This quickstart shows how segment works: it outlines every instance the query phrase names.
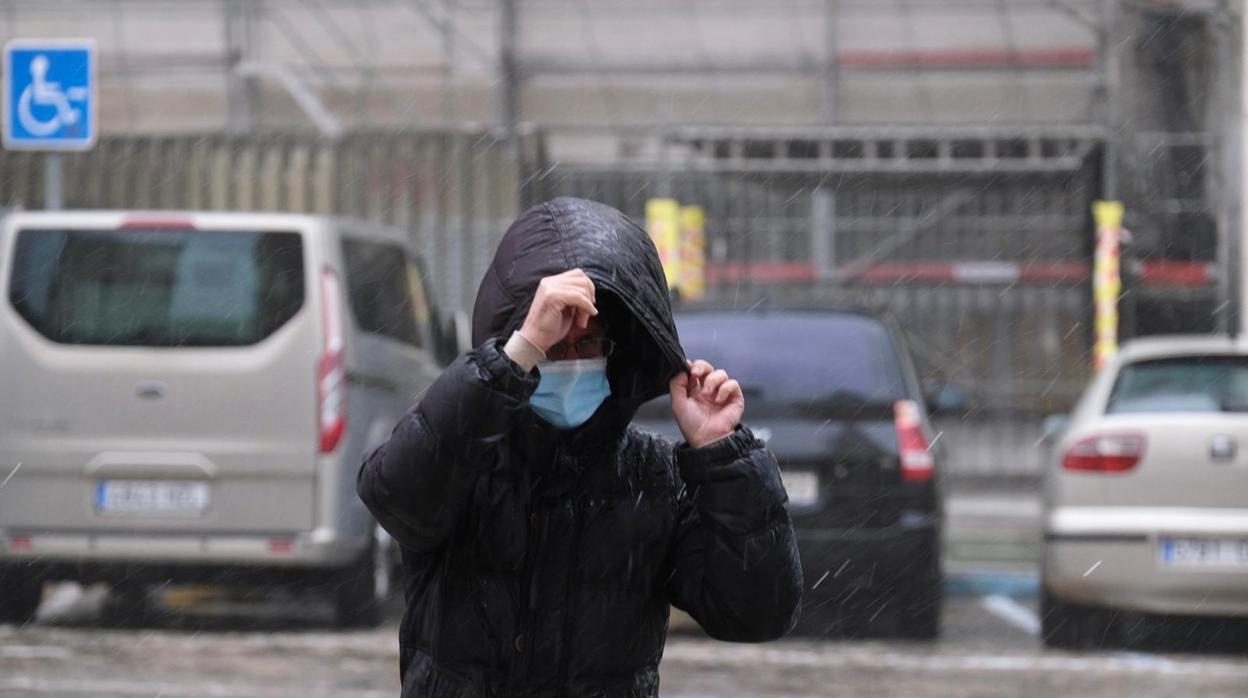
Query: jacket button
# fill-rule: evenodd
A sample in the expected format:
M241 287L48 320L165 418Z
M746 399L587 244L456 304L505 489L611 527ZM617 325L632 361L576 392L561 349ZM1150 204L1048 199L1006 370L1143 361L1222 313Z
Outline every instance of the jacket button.
M525 651L526 643L525 638L523 634L516 636L514 643L515 648L518 653L522 653Z

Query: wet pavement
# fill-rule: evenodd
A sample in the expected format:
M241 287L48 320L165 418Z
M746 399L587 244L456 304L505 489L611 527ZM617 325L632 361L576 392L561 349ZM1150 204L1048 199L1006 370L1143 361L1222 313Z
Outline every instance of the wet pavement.
M963 596L947 602L944 637L932 643L886 639L797 639L757 646L718 643L687 632L672 637L662 667L662 695L689 698L815 696L973 698L992 696L1137 697L1195 695L1210 698L1248 695L1248 644L1241 635L1208 638L1222 631L1195 627L1186 630L1214 641L1197 643L1182 653L1148 646L1080 654L1041 649L1033 601L1000 597ZM38 622L24 627L0 626L0 697L89 696L103 698L143 696L296 697L329 696L392 697L398 695L396 621L366 632L340 632L329 627L328 611L299 601L227 602L200 599L110 628L99 614L103 589L80 594L68 586L51 592Z

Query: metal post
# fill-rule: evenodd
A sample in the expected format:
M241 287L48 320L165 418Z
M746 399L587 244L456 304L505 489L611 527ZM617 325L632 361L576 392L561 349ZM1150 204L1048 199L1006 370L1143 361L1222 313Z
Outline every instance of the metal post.
M517 39L516 0L499 0L499 71L500 75L498 100L499 104L499 124L509 137L514 136L519 116L519 78L516 61L515 50Z
M811 194L811 256L814 262L817 276L821 280L829 278L833 275L837 262L835 257L836 207L835 191L824 187L818 187Z
M1248 302L1244 297L1248 286L1244 281L1248 276L1248 244L1244 244L1243 234L1248 228L1248 206L1244 202L1244 197L1248 195L1248 142L1248 53L1244 50L1248 41L1248 12L1240 11L1241 24L1231 44L1240 56L1238 76L1239 82L1237 93L1238 128L1233 128L1237 147L1233 155L1228 159L1238 167L1235 179L1229 179L1223 189L1223 196L1227 199L1234 198L1238 209L1238 219L1228 226L1228 234L1233 230L1230 253L1238 260L1234 281L1238 282L1235 312L1233 331L1245 332L1244 322L1248 315Z
M839 0L824 0L824 47L825 57L821 65L821 84L823 92L823 121L827 124L834 124L837 120L839 77L838 55L839 51L837 33L839 14Z
M456 95L455 88L456 53L453 11L455 7L450 0L442 0L441 16L442 20L439 24L442 57L441 90L444 126L453 127L457 122L455 99Z
M1242 226L1242 192L1238 188L1245 160L1242 122L1245 108L1243 83L1245 78L1243 50L1244 46L1240 23L1210 20L1208 25L1213 43L1213 54L1217 72L1214 82L1216 89L1210 120L1217 134L1205 147L1214 150L1211 160L1217 169L1206 177L1215 214L1217 237L1216 282L1220 312L1215 313L1218 332L1235 336L1240 330L1242 306L1239 299L1242 275L1241 256Z
M1104 112L1102 116L1106 127L1102 158L1102 187L1101 198L1107 200L1119 199L1118 187L1119 147L1117 128L1120 122L1121 80L1120 40L1112 33L1120 30L1121 17L1118 8L1119 0L1103 0L1102 24L1098 32L1098 43L1097 62L1100 69L1100 89L1103 96Z
M242 72L240 67L251 62L251 47L254 39L255 19L255 4L247 1L230 0L221 4L226 45L227 117L227 129L233 132L248 132L254 127L258 90L256 77Z
M59 210L64 207L63 188L63 157L61 153L53 152L45 154L44 159L44 209L49 210Z

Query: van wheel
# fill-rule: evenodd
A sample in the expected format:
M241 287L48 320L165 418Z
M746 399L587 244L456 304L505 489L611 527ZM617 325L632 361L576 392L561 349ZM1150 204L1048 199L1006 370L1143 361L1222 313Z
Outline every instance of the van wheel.
M21 568L15 567L0 568L0 623L24 624L33 619L42 599L43 583L39 578L27 576Z
M382 607L391 587L389 546L384 544L374 536L368 549L352 564L338 571L338 579L334 591L335 624L341 628L372 628L380 624L382 617Z
M1044 588L1042 596L1041 623L1041 634L1045 646L1060 649L1076 650L1097 649L1105 646L1114 629L1113 617L1102 609L1061 601Z

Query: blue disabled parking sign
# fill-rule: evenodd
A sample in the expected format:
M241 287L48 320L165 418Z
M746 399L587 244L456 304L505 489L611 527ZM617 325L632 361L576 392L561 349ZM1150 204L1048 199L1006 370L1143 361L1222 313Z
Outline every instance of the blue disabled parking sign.
M4 53L3 116L3 143L5 148L17 150L88 150L94 145L97 132L96 51L92 40L52 40L14 39L6 44Z

